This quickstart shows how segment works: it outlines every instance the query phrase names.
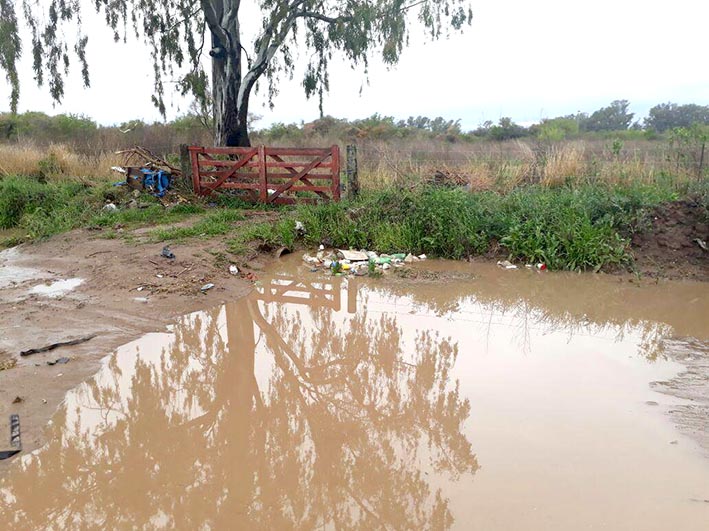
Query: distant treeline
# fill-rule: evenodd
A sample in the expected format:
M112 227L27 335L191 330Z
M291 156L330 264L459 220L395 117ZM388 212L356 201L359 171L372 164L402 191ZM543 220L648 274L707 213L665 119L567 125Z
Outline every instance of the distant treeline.
M451 142L471 142L479 140L500 141L528 137L542 141L557 141L581 138L600 138L617 137L629 139L651 139L660 137L681 128L703 130L709 126L709 105L662 103L653 107L642 121L635 121L628 100L617 100L591 113L582 113L545 119L526 128L507 117L502 117L497 124L489 121L470 131L463 131L459 120L419 116L401 120L388 116L376 114L364 119L348 120L326 116L309 123L293 124L276 123L262 130L252 124L252 138L254 142L299 144L313 139L333 141L416 139L434 138ZM151 146L158 150L167 151L182 143L211 144L210 119L194 114L188 114L170 122L148 124L140 120L134 120L115 126L102 126L86 116L61 114L52 116L39 112L27 112L19 115L0 114L0 142L30 141L38 144L59 143L69 144L82 151L112 150L122 146L137 144ZM255 123L259 117L252 117Z

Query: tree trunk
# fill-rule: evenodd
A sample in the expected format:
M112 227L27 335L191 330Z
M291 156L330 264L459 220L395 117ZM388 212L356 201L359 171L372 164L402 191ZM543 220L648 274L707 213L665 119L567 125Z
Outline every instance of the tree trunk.
M251 145L247 127L248 105L248 96L239 101L239 94L242 82L241 59L241 49L229 50L219 42L218 38L213 35L212 66L213 100L215 146L240 147L247 147Z

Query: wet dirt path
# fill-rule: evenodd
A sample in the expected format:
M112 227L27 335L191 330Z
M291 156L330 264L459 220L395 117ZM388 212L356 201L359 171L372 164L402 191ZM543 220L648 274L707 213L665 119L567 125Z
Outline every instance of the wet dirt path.
M709 339L709 285L694 283L663 283L640 286L612 277L498 270L492 266L427 262L407 274L413 278L357 279L327 278L292 259L280 262L254 293L233 303L183 317L169 332L152 334L118 349L94 378L72 391L52 421L46 447L18 459L0 485L0 519L8 529L80 528L347 529L706 529L709 513L709 461L700 423L680 430L668 411L701 404L702 394L687 395L679 380L688 370L678 360L697 362L694 381L706 381L706 346ZM679 391L668 395L660 382Z

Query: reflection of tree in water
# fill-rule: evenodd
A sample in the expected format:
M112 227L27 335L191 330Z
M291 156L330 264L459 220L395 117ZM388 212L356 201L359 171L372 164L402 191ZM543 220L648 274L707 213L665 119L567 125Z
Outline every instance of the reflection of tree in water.
M451 281L443 290L440 283L416 283L414 290L410 281L392 282L378 288L378 292L395 298L408 297L411 303L439 316L454 315L456 321L465 322L465 307L475 306L478 311L474 323L486 326L489 335L500 317L511 318L504 323L525 353L531 352L531 330L535 329L542 333L566 333L570 341L576 334L587 333L612 336L618 343L631 334L639 334L638 353L650 361L662 356L665 338L673 332L673 327L663 322L662 304L667 300L649 290L642 291L625 285L590 284L599 289L589 289L588 285L580 284L584 289L578 290L580 279L558 275L543 282L514 274L492 282L469 278L465 281ZM685 297L675 297L669 301L675 305ZM628 298L636 298L635 304L628 304ZM675 315L682 315L682 308L678 308Z
M455 478L478 469L470 444L461 431L471 408L449 376L457 354L456 345L429 332L421 332L413 345L406 345L395 319L383 317L374 322L361 313L338 325L337 316L322 308L272 308L264 319L253 296L234 305L186 318L175 330L175 339L155 364L138 355L134 368L119 366L114 359L99 377L76 391L76 406L65 406L54 419L54 436L48 447L24 460L0 492L0 518L19 527L80 526L198 528L202 526L258 528L392 528L445 529L453 523L446 498L428 483L436 472ZM260 331L258 352L270 352L275 366L266 389L259 389L254 371L256 337L254 323Z

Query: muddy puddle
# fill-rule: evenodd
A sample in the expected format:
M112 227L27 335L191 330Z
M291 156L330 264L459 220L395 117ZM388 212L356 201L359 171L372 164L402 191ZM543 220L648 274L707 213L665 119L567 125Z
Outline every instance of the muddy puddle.
M709 462L697 423L680 429L671 411L701 403L701 396L667 392L687 370L682 360L705 362L709 337L709 285L676 282L641 287L615 278L500 270L490 266L428 262L408 271L407 278L365 279L324 278L292 260L281 261L255 292L245 299L182 318L168 333L149 335L116 351L93 379L70 392L49 428L48 445L18 459L0 484L0 521L9 529L85 528L254 529L657 529L704 530L709 519Z

